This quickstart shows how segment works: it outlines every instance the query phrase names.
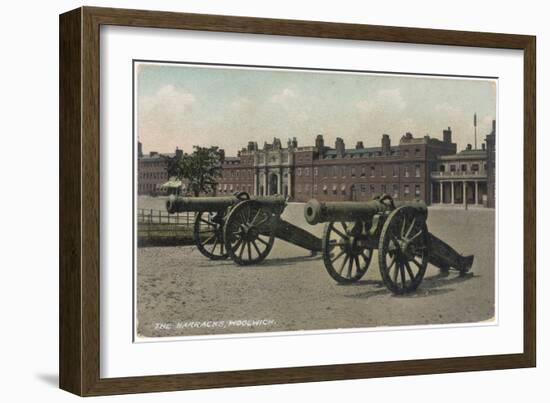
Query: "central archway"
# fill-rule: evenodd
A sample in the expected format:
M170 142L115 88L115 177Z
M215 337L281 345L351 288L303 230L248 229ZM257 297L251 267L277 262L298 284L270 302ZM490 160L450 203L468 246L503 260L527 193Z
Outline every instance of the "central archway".
M278 176L275 174L271 174L269 177L269 195L279 194L278 187Z
M357 190L355 185L351 185L350 190L349 200L352 201L357 201L358 199Z

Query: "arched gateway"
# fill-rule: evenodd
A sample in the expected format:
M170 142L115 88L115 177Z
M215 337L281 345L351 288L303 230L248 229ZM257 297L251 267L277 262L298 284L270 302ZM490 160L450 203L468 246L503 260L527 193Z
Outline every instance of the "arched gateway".
M269 177L269 195L274 195L279 193L278 188L278 176L275 174L271 174Z

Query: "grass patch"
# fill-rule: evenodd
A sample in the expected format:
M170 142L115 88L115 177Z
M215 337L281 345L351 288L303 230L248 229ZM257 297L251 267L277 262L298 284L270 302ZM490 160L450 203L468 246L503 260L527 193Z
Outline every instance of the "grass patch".
M193 229L191 226L178 225L172 224L156 224L138 223L138 247L157 246L169 246L192 245L194 244Z

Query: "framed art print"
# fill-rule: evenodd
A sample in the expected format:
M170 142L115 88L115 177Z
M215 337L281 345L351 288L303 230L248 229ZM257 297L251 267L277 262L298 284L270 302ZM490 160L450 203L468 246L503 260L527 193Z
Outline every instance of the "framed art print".
M60 16L60 387L82 396L527 367L535 366L535 40L533 36L82 7Z

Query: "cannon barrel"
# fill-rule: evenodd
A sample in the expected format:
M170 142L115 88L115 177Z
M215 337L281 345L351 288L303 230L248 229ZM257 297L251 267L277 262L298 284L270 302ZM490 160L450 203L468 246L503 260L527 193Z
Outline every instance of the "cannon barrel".
M177 197L171 196L166 202L166 208L169 214L180 212L190 212L213 211L222 211L235 204L240 200L236 196L217 197Z
M181 212L223 211L248 198L248 196L244 198L232 195L232 196L193 197L170 197L166 202L166 210L171 214ZM273 196L259 196L251 197L250 199L259 201L267 207L274 208L282 213L286 203L286 197L275 195Z
M393 210L394 206L376 199L364 202L320 202L315 199L311 199L306 205L304 209L304 213L307 223L314 225L320 223L332 221L358 221L370 219L376 214ZM404 205L411 206L426 217L427 215L427 207L425 203L420 201L406 202L396 203L395 208Z

